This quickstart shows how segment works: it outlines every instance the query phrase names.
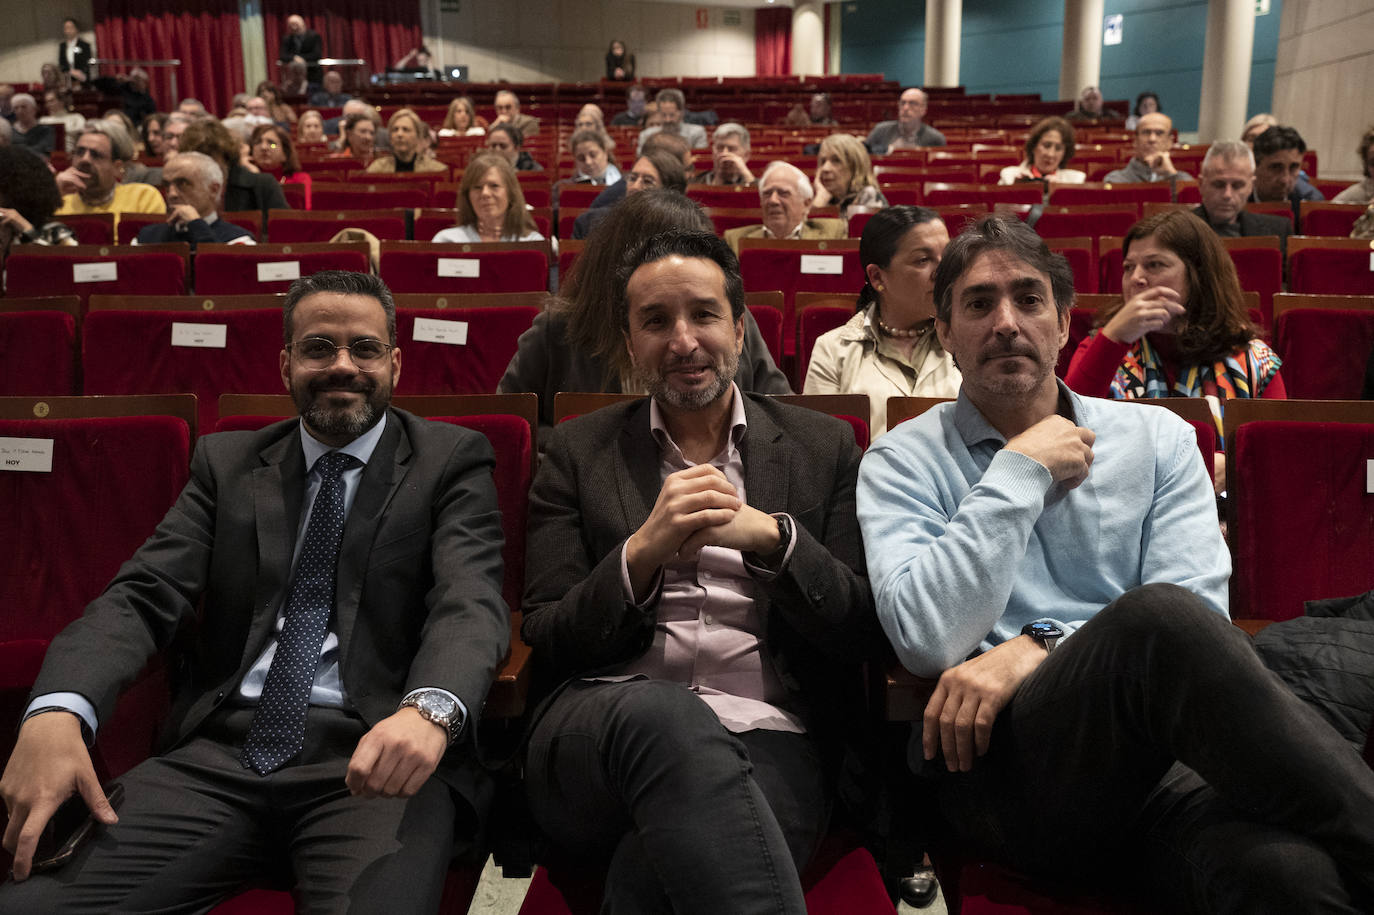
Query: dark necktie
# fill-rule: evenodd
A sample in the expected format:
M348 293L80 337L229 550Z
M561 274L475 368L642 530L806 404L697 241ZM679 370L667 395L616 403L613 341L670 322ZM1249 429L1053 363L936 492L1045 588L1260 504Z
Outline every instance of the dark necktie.
M307 708L335 596L335 576L345 516L342 473L357 461L352 457L337 451L324 454L317 463L321 480L311 511L284 615L284 623L240 757L242 764L263 776L281 767L303 748Z

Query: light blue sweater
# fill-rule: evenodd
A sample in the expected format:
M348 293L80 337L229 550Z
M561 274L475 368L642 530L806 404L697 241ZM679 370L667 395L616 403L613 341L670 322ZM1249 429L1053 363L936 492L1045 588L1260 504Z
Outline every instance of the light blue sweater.
M962 393L956 402L943 404L891 431L869 449L862 462L857 493L858 512L879 618L903 665L914 674L932 678L973 654L1019 635L1025 623L1051 621L1071 635L1076 628L1124 592L1146 583L1169 582L1193 591L1220 614L1227 615L1230 557L1219 529L1210 477L1189 424L1161 407L1077 396L1061 383L1061 413L1097 434L1089 479L1072 491L1054 483L1047 468L1020 453L1002 450L1005 440Z

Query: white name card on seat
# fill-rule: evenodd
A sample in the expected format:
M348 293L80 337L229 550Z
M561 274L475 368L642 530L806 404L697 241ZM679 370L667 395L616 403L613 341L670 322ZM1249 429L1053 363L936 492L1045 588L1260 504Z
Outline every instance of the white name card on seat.
M84 283L114 281L118 279L117 272L118 264L113 262L73 264L73 283Z
M0 437L0 470L7 471L47 473L52 472L52 462L54 439L42 438Z
M1374 493L1374 459L1367 460L1367 476L1366 489L1367 493Z
M805 254L801 255L800 273L808 274L840 275L843 271L843 257L839 255L826 255Z
M415 341L457 345L467 344L468 322L437 319L421 318L416 317L412 336Z
M441 277L476 278L480 276L480 260L473 258L438 258L437 275Z
M288 281L293 281L300 278L300 261L283 261L281 262L266 262L257 264L257 277L259 282Z
M202 323L172 322L171 345L175 347L227 348L227 325Z

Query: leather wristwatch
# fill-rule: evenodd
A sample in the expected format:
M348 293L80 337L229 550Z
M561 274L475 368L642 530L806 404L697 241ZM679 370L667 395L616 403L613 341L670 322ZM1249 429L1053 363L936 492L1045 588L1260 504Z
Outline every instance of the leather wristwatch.
M460 735L465 722L465 717L460 706L449 694L437 689L420 689L412 692L401 700L400 707L413 707L427 720L442 727L447 731L450 744Z

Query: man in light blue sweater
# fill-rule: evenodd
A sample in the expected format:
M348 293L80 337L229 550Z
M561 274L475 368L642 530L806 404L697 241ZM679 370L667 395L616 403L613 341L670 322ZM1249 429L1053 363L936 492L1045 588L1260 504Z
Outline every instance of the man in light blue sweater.
M959 398L889 432L866 454L861 470L857 503L879 618L902 663L916 675L939 679L911 745L912 768L933 779L941 810L960 839L1017 868L1081 880L1148 880L1154 904L1195 912L1314 911L1362 912L1374 887L1374 776L1351 747L1262 667L1243 633L1228 623L1228 553L1217 524L1209 476L1187 424L1159 407L1078 397L1053 376L1074 296L1069 265L1019 221L988 217L951 243L935 276L936 332L964 374Z

